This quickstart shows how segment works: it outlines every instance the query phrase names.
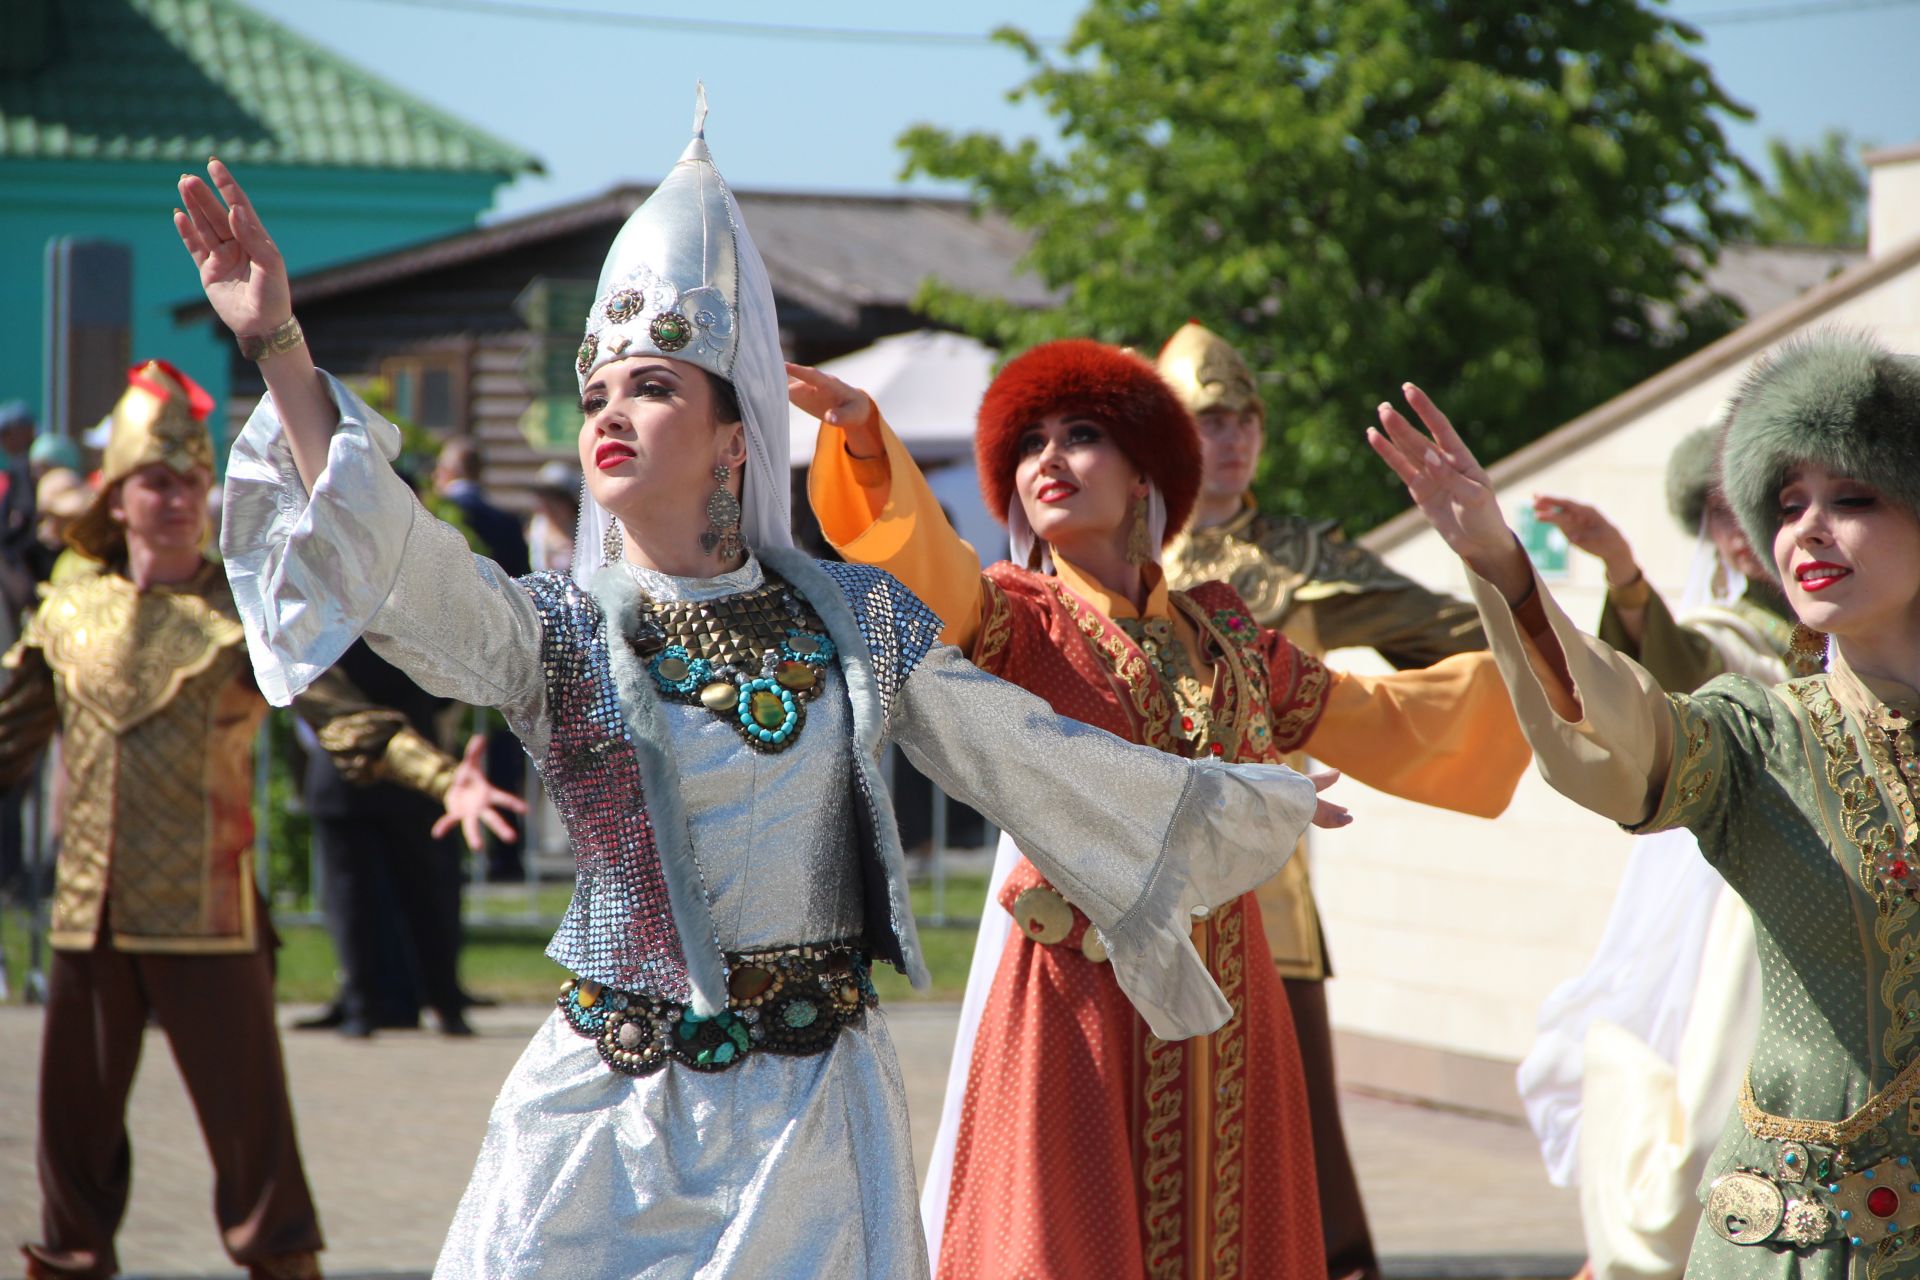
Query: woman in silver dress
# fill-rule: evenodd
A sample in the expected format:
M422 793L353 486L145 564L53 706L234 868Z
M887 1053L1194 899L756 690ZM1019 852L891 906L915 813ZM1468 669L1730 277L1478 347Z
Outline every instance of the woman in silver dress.
M176 225L216 310L260 363L269 392L234 446L222 543L262 689L284 702L360 635L432 692L500 708L542 772L578 855L577 887L548 953L577 976L502 1088L477 1166L435 1271L438 1276L925 1276L902 1082L867 975L875 960L927 982L879 757L892 740L926 773L1010 831L1106 938L1117 976L1168 1037L1208 1030L1219 1000L1186 937L1191 912L1230 900L1277 871L1305 823L1346 820L1291 770L1181 760L1056 717L1043 702L979 672L938 641L939 621L884 572L810 560L789 545L785 375L768 277L696 123L694 141L611 247L579 355L585 509L572 577L544 572L513 581L423 510L389 468L398 434L343 385L315 369L292 317L283 261L241 188L220 164L182 183Z

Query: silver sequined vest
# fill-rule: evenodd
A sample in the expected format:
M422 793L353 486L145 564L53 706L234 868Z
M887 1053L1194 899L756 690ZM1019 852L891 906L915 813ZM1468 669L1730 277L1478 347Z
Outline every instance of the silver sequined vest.
M521 579L540 617L550 739L545 758L535 762L569 834L577 864L574 895L546 954L573 973L614 987L683 1002L690 997L686 952L675 922L642 768L622 696L652 699L652 690L622 691L616 685L608 645L627 641L611 635L601 603L563 574L546 572ZM911 671L938 640L941 621L895 578L869 566L809 562L839 592L858 634L834 623L840 613L794 583L826 621L844 675L855 665L871 667L871 687L883 722ZM856 832L867 906L867 941L872 957L904 968L913 924L901 918L905 898L893 815L871 760L850 771L856 795ZM716 946L710 937L692 945Z

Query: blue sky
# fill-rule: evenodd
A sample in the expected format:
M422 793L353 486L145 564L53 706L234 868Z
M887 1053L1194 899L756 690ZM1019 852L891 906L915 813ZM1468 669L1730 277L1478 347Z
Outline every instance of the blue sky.
M503 192L495 214L519 213L600 191L622 180L652 180L673 160L687 138L694 80L705 79L712 105L708 136L723 171L738 188L885 191L899 188L897 135L915 121L1013 135L1046 134L1048 121L1034 105L1010 106L1004 96L1023 77L1024 63L1014 52L992 45L885 45L804 40L778 36L729 37L415 7L400 0L247 0L256 7L420 96L543 157L548 175L521 180ZM1805 10L1810 0L1676 0L1671 11L1702 26L1705 56L1728 91L1757 112L1756 121L1729 127L1737 149L1756 162L1769 135L1808 143L1833 126L1880 146L1920 141L1920 83L1910 66L1920 42L1920 2L1842 0L1867 7L1761 21L1730 21L1713 15ZM736 0L694 12L733 21L981 33L1011 22L1038 36L1063 34L1081 5L1067 0L977 0L965 6L852 0L804 6L765 0ZM687 14L651 0L524 0L531 4L619 13Z

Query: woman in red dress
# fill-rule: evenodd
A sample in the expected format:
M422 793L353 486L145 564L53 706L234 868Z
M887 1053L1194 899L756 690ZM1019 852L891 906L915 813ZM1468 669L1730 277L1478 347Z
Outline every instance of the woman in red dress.
M1279 634L1261 629L1226 584L1169 593L1159 569L1159 548L1191 512L1200 472L1194 423L1151 366L1124 351L1087 340L1049 342L1010 362L988 391L978 414L977 459L988 508L1008 519L1018 559L986 569L952 530L912 461L866 395L812 369L790 367L793 403L823 420L810 490L824 533L848 559L886 567L929 603L976 664L1045 698L1061 713L1174 754L1272 762L1299 747L1387 792L1490 817L1502 810L1530 758L1494 667L1481 653L1378 679L1334 674ZM1292 1026L1252 894L1194 923L1193 949L1150 978L1113 970L1097 932L1022 858L997 895L1015 919L987 995L959 1109L949 1196L927 1214L942 1280L1012 1276L1070 1280L1319 1276L1325 1272L1306 1099Z

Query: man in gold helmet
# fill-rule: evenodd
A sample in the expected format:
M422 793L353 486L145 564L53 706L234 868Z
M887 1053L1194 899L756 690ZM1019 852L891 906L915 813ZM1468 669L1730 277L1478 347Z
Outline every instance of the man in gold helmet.
M0 787L24 777L56 730L61 734L65 802L51 913L51 946L40 1086L38 1164L43 1192L42 1241L25 1247L29 1277L106 1277L117 1270L114 1237L127 1201L131 1158L124 1113L148 1020L164 1029L201 1122L215 1169L215 1213L227 1252L254 1277L315 1277L322 1241L296 1143L274 1013L271 926L254 882L251 746L267 706L256 687L226 575L206 554L213 447L204 424L213 404L202 388L161 360L136 366L114 411L98 494L67 530L69 545L84 558L47 587L3 661L11 676L0 696ZM449 815L478 818L504 802L473 769L390 727L377 745L363 733L333 733L344 753L381 756L395 779L446 798ZM321 725L367 710L351 688L331 687L302 710Z
M1449 656L1486 647L1473 605L1429 591L1390 569L1372 553L1343 539L1334 522L1260 511L1249 490L1264 442L1264 406L1249 367L1231 344L1192 321L1173 334L1158 357L1158 368L1197 420L1202 446L1203 479L1193 518L1165 552L1168 585L1182 590L1212 579L1230 583L1262 625L1282 631L1300 647L1317 655L1341 647L1371 647L1399 668L1424 667ZM1287 990L1307 1080L1329 1271L1332 1276L1378 1277L1379 1271L1340 1122L1324 984L1330 969L1304 856L1296 856L1258 892L1271 948Z

